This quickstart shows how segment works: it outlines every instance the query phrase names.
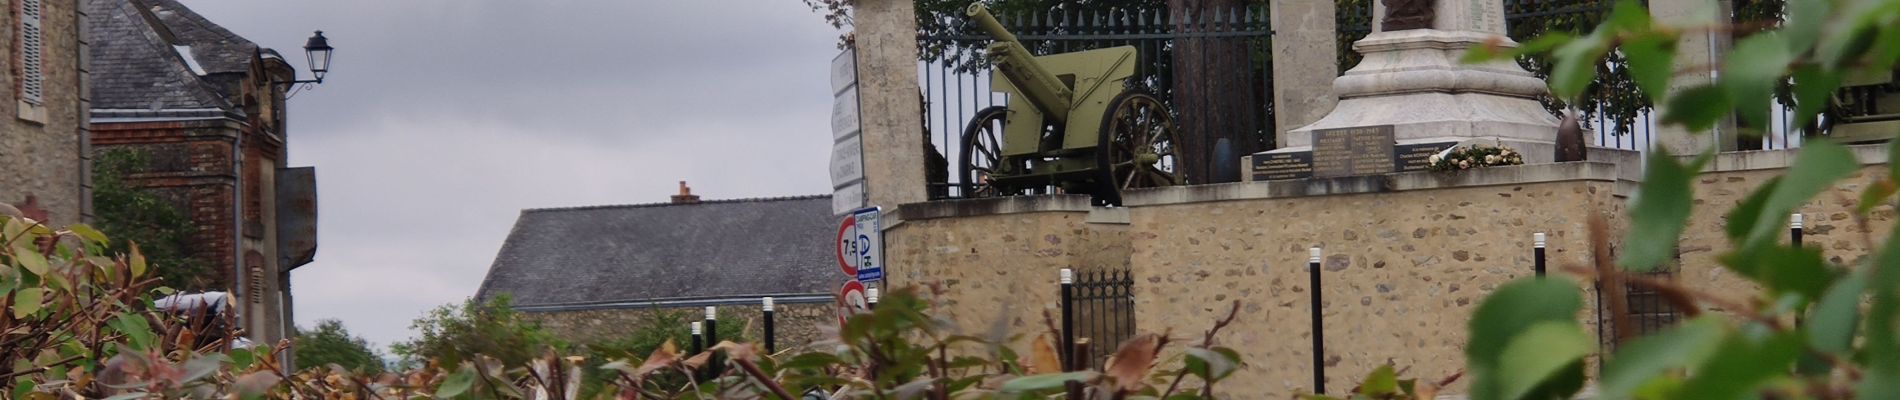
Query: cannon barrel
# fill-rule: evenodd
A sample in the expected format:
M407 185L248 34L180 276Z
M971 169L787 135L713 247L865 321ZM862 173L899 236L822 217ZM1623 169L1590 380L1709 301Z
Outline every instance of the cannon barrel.
M1065 123L1072 104L1073 89L1045 69L1021 43L987 9L980 1L966 8L966 13L979 27L997 40L988 47L988 54L996 67L996 71L1004 76L1017 90L1024 97L1052 122Z
M1008 30L988 11L986 6L980 2L975 2L966 8L966 13L978 26L978 27L991 36L998 42L1019 42L1017 38Z

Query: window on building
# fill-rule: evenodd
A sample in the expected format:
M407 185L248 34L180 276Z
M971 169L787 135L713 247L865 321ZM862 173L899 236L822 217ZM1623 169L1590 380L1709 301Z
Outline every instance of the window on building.
M22 0L16 3L19 7L17 22L17 36L19 40L16 47L19 57L14 58L19 64L16 69L20 74L17 81L19 96L22 101L35 105L43 104L44 89L43 58L42 0Z

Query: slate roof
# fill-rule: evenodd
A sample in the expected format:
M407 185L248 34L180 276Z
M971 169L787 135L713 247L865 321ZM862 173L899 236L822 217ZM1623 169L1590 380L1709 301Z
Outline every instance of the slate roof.
M233 97L208 77L248 73L252 60L268 50L211 22L175 0L84 0L91 28L92 79L94 115L101 118L164 118L242 116L243 110L230 102ZM193 71L193 64L202 69L203 75ZM187 47L189 54L179 54Z
M93 37L89 38L93 60L91 74L93 89L92 105L95 109L114 110L230 110L235 108L208 83L198 77L178 54L168 33L156 18L130 0L85 0Z
M245 73L249 71L252 58L258 55L260 49L258 45L212 22L175 0L138 0L150 7L151 12L173 33L179 43L191 46L194 55L209 73Z
M507 292L517 306L615 302L634 302L666 299L831 293L844 280L836 265L833 241L836 229L829 195L816 196L706 201L694 204L654 204L523 210L475 296L484 300Z

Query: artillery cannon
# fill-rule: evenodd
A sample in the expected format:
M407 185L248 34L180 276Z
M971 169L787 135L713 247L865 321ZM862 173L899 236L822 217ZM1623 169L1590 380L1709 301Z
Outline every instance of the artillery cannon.
M994 66L991 90L1008 95L1008 105L988 107L977 112L962 134L959 173L966 197L1004 196L1057 188L1066 193L1093 193L1098 204L1118 204L1123 190L1183 184L1181 176L1175 170L1175 126L1172 114L1156 96L1130 89L1127 81L1134 73L1137 51L1132 45L1042 56L1035 56L979 2L966 8L966 13L981 29L996 39L986 50Z

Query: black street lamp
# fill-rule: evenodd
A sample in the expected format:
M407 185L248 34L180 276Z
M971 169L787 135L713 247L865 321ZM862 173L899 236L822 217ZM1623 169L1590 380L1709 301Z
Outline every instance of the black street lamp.
M307 54L310 69L315 79L314 83L321 83L329 68L332 53L335 49L328 44L327 40L319 29L309 40L304 48Z
M329 45L322 31L315 31L314 35L309 38L305 46L308 64L314 79L310 80L294 80L286 82L276 82L285 86L286 90L302 83L307 90L311 85L322 83L329 68L334 48Z

